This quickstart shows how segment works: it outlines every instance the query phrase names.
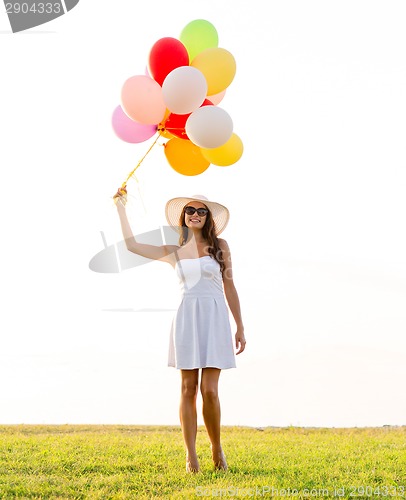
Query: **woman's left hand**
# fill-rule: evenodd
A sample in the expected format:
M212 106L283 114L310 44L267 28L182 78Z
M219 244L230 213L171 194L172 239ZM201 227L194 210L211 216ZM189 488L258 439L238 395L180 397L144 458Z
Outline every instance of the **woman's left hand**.
M245 333L241 330L237 329L237 331L235 335L235 341L236 349L238 349L237 354L236 352L237 355L241 353L245 350L246 342L244 334Z

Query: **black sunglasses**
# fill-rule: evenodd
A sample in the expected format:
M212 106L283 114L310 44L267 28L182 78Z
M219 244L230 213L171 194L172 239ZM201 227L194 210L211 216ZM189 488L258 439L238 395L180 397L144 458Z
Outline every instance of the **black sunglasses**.
M199 216L206 216L208 212L208 209L204 208L197 208L190 206L186 206L184 210L187 215L193 215L196 211Z

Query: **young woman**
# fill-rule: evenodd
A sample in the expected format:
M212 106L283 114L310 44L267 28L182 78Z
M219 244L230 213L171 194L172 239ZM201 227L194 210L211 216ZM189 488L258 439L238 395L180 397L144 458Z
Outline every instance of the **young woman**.
M180 231L179 245L166 245L158 246L140 243L135 240L127 218L125 207L127 198L126 190L120 188L114 196L126 245L128 250L144 257L169 263L173 266L179 279L182 295L182 300L171 327L168 365L179 369L181 373L180 419L186 451L186 470L191 473L200 471L196 450L197 420L196 402L199 383L199 373L201 369L200 388L202 396L203 417L211 444L212 457L215 468L226 470L227 465L220 438L220 406L218 394L218 383L221 370L235 367L235 356L226 300L236 324L235 343L236 355L244 351L246 343L238 295L233 280L230 250L226 241L217 237L225 228L229 219L229 212L227 208L202 196L194 196L190 198L174 198L167 202L165 212L168 224Z

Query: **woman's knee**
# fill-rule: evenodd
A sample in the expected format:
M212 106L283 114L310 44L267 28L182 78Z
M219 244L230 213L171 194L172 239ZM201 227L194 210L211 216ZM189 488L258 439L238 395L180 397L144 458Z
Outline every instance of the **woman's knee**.
M203 401L210 402L214 402L218 400L218 389L217 385L211 384L202 384L200 389L202 395Z
M194 377L184 377L182 378L181 387L181 393L183 397L190 398L196 398L198 390L198 379Z

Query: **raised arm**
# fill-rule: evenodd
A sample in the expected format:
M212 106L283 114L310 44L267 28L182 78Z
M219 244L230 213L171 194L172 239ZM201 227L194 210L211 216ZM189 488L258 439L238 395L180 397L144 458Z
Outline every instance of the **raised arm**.
M231 255L229 247L226 241L220 238L220 247L222 251L225 267L223 273L223 283L225 296L236 324L237 330L235 337L235 345L238 350L236 354L239 354L244 351L246 343L242 318L239 298L233 279Z
M128 250L134 253L150 259L168 261L171 254L176 251L177 247L172 245L164 245L160 246L140 243L136 241L129 223L126 212L127 192L125 188L119 188L117 192L113 197L115 202L120 220L123 236Z

